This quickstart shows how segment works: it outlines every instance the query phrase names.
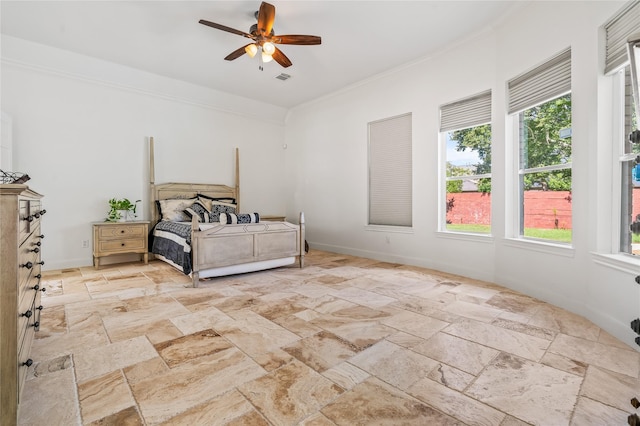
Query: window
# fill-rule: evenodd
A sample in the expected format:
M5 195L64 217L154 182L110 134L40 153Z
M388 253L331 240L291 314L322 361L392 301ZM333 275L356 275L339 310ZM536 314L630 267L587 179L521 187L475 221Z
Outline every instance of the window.
M399 116L372 122L368 124L369 138L369 225L382 225L408 227L412 227L412 117L410 113Z
M619 164L620 180L620 205L619 252L637 256L640 255L640 139L639 126L640 95L638 91L640 84L640 15L640 1L629 2L615 17L605 24L606 42L605 73L614 75L619 88L618 99L622 99L618 103L622 110L616 137L620 149L616 152Z
M445 176L443 190L445 195L441 210L442 223L447 231L489 234L491 229L491 92L491 90L462 100L441 106L440 111L440 137L445 146Z
M561 243L571 243L572 236L571 151L572 147L571 126L571 51L568 49L528 73L509 81L509 112L517 120L518 138L518 203L516 207L518 214L518 236Z

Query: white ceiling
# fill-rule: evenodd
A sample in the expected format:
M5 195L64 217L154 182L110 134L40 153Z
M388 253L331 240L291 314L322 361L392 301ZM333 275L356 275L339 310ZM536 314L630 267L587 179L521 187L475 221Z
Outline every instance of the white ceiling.
M286 69L274 62L266 63L263 71L258 70L259 59L244 55L234 61L222 60L226 55L249 42L246 38L198 24L201 18L246 32L255 21L254 15L261 1L23 1L1 0L0 5L1 33L117 63L180 80L287 108L309 101L389 70L431 56L452 44L461 42L491 27L515 11L522 2L502 1L311 1L271 0L276 9L274 28L275 34L305 34L322 36L322 44L317 46L279 45L294 65ZM274 78L283 72L292 76L284 82Z

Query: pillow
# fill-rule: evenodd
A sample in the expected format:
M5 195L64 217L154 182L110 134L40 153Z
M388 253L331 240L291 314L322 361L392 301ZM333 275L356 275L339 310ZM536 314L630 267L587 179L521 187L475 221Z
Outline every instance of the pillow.
M213 201L212 206L210 210L210 222L219 222L220 215L223 213L236 213L236 205L234 204L223 203L218 201Z
M259 214L254 212L255 213L249 214L220 213L220 224L234 224L255 223L259 223Z
M184 210L193 204L196 198L183 198L181 199L170 199L158 200L157 203L160 215L162 220L177 221L189 221L190 219L184 212Z
M184 210L184 213L189 216L190 220L195 216L199 222L206 223L210 222L210 213L202 203L198 199L189 207Z
M208 210L211 210L212 206L212 202L219 201L217 202L222 202L230 204L236 204L236 200L235 198L227 197L211 197L207 195L197 193L198 198Z

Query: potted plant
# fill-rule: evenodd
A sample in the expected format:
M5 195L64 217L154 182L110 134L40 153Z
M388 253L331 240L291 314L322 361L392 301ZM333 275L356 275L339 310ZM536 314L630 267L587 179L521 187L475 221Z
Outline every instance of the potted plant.
M123 222L129 220L130 217L136 217L136 213L137 203L142 200L137 200L133 203L126 198L119 199L113 198L109 200L110 210L106 219L106 221L113 222Z

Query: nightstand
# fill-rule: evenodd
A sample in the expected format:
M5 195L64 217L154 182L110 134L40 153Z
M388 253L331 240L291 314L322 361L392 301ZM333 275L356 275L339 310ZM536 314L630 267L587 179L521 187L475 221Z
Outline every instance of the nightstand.
M93 223L93 255L94 267L98 269L100 258L111 255L117 254L140 253L146 265L148 262L148 233L149 221L132 221L128 222L99 222Z

